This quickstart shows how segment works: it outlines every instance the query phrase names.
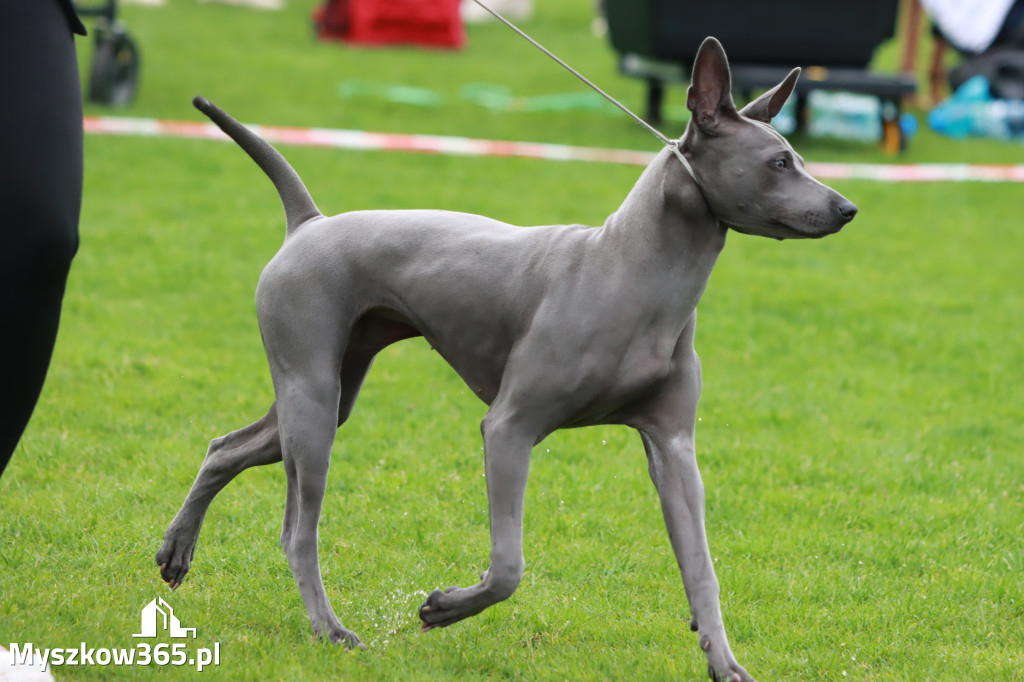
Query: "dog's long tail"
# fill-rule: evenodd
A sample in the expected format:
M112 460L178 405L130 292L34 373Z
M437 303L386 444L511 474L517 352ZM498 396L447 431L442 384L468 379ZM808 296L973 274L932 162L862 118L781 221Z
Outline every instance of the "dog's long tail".
M286 215L286 234L290 234L302 224L313 218L322 216L307 189L296 172L279 152L270 144L205 98L195 97L192 104L208 117L249 155L272 181L280 196Z

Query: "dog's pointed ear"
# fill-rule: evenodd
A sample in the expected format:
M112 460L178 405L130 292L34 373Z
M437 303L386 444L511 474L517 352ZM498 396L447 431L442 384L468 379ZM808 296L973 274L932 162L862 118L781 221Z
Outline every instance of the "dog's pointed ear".
M766 123L770 123L773 118L778 115L784 105L791 95L801 72L801 68L794 68L782 82L745 106L739 113L748 118Z
M713 37L707 37L700 47L695 60L692 73L692 81L687 92L687 107L692 113L694 123L704 132L714 134L723 121L737 116L731 93L731 77L726 53L718 40Z

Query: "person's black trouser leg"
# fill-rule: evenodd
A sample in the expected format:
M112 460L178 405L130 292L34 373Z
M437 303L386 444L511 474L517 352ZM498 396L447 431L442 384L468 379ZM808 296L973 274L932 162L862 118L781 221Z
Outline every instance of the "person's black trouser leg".
M0 471L1 475L23 432L39 396L53 350L67 274L78 245L78 224L82 187L82 113L78 71L73 35L60 5L53 0L1 0L0 5Z

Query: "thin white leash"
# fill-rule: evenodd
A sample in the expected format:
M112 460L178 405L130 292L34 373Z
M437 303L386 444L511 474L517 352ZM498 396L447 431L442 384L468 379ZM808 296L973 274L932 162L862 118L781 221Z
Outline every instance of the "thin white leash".
M480 0L473 0L481 7L533 45L584 83L627 114L656 137L672 151L682 164L691 177L696 181L696 177L690 164L679 148L678 141L670 139L603 90L576 70L531 37L507 19Z

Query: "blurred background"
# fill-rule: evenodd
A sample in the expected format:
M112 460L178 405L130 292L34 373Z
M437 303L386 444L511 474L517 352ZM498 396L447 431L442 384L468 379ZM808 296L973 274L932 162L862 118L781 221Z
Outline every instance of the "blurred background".
M85 113L195 119L188 102L200 92L249 121L282 125L336 127L379 131L430 133L645 149L653 147L645 132L469 0L320 0L112 0L91 5L80 1L95 36L79 41L83 79L91 103ZM687 116L684 105L687 70L703 36L717 35L734 63L737 97L757 95L794 65L805 68L799 94L777 123L783 132L813 135L811 150L837 151L853 159L885 158L902 150L899 161L961 161L1011 163L1020 160L1020 147L1001 144L999 125L972 124L989 114L965 111L952 123L930 127L927 113L947 100L955 87L977 73L1002 84L995 99L1024 97L1024 75L1015 33L1021 2L998 0L987 21L1010 25L1008 36L959 50L944 35L938 20L948 21L939 0L882 0L823 3L801 0L769 4L736 0L711 5L685 2L605 0L496 0L491 4L640 115L664 127L666 135L681 135ZM1003 111L1011 135L1024 135L1024 111ZM979 144L949 144L949 133Z

